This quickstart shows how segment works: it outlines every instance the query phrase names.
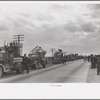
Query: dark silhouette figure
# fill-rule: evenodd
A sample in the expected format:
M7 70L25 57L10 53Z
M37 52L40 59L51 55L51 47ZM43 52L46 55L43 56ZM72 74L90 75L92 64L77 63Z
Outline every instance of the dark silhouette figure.
M22 62L24 69L25 70L27 71L27 75L29 72L28 61L28 57L27 59L26 54L24 54L23 60L23 64Z

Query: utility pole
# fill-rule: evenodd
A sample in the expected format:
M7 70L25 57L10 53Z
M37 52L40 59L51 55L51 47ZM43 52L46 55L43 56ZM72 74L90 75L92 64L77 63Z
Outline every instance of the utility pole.
M5 40L4 43L4 49L5 51L6 42Z
M4 48L5 46L6 40L5 42L4 40Z
M21 41L24 41L24 35L23 34L21 35L13 35L13 41L17 42L18 44L19 50L19 54L22 54L22 50L23 44L21 44Z
M53 59L54 55L55 48L51 48L52 56Z

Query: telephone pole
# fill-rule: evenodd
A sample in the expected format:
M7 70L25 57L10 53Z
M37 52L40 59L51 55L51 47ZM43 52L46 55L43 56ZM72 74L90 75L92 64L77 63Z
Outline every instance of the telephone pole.
M18 44L19 50L19 54L22 54L22 50L23 44L22 45L21 41L24 41L24 35L23 34L21 35L13 35L13 41L17 42Z
M51 48L52 56L53 59L54 55L55 48Z

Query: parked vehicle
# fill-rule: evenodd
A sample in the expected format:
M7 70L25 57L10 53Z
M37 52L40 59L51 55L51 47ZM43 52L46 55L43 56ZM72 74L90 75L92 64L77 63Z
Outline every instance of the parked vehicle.
M63 53L62 50L58 49L59 50L55 52L54 55L53 60L53 64L61 64L62 62L63 57Z
M0 53L0 77L2 77L2 75L6 72L7 72L11 71L16 70L17 73L23 73L24 72L22 67L22 63L21 65L23 58L22 60L22 56L21 58L20 55L18 51L19 49L19 47L17 43L16 44L14 43L10 43L9 47L8 45L6 46L4 46L4 50L1 50Z
M40 68L41 67L45 68L46 66L47 61L46 63L46 56L45 58L46 51L44 51L41 47L37 46L28 54L28 61L29 59L28 63L29 61L28 66L33 68L36 69Z

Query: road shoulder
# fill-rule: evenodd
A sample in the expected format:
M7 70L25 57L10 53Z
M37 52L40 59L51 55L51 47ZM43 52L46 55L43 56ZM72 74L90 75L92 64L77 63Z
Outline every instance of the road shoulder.
M97 68L91 69L91 65L90 63L88 76L87 83L100 83L100 75L97 75Z

